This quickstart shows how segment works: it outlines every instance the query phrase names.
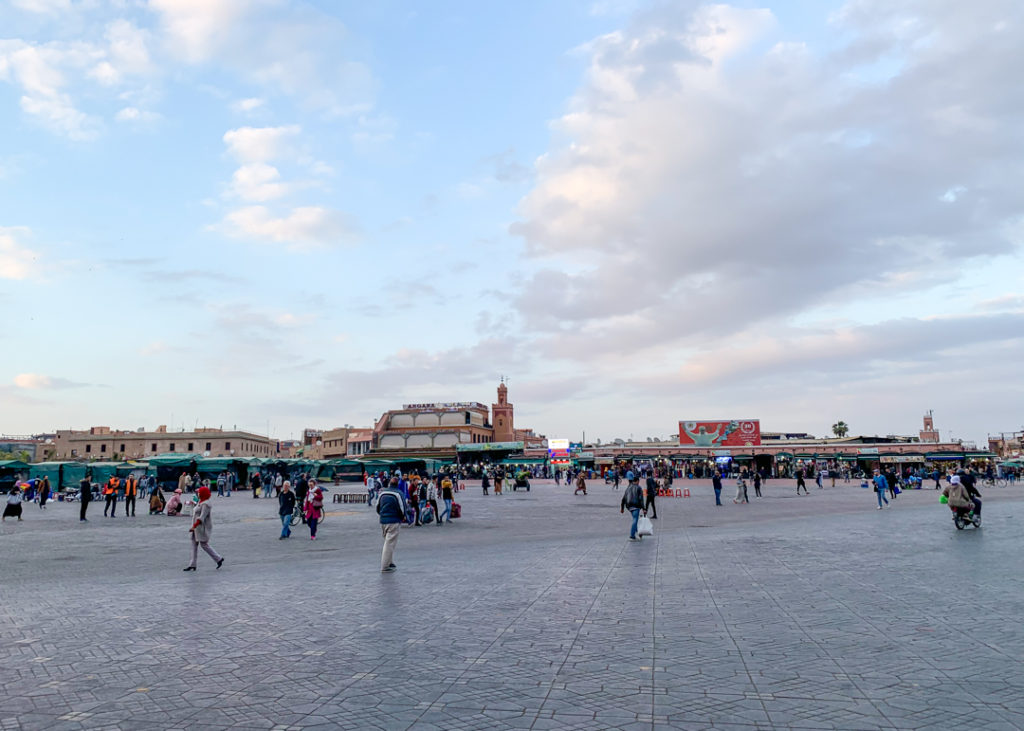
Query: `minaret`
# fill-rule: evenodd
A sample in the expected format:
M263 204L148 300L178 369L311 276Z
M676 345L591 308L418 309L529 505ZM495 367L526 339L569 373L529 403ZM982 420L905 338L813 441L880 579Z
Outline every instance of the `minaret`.
M503 376L497 390L497 403L492 404L492 424L494 431L494 441L501 442L514 441L514 408L507 398L507 387Z

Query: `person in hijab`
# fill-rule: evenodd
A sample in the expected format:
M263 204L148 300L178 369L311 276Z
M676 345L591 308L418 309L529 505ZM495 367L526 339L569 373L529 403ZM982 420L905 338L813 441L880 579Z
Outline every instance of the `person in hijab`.
M177 488L171 497L166 506L168 516L176 516L180 514L182 509L182 505L181 498L182 492L181 488Z
M224 560L209 544L210 537L212 532L212 509L210 501L211 491L209 486L202 486L197 490L198 502L193 512L193 520L190 530L191 556L190 564L182 570L187 571L195 571L199 546L215 561L217 570L221 567Z
M166 505L166 502L162 492L158 485L151 494L149 502L149 511L150 515L158 514L162 513Z
M307 524L310 530L311 540L315 541L317 532L318 524L323 515L323 491L319 486L315 486L308 494L304 511Z
M0 521L5 521L7 517L16 517L18 521L22 521L22 502L23 498L20 484L15 484L9 492L4 510Z

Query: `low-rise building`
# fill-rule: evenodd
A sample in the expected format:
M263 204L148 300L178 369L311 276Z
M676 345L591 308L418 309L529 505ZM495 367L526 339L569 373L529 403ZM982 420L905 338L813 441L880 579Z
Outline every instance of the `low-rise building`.
M154 431L138 430L134 431L116 430L103 426L92 427L87 430L58 430L54 439L54 453L48 458L56 460L72 460L81 459L106 460L143 459L165 453L192 453L202 456L225 457L269 457L277 455L277 443L264 436L241 430L225 430L218 428L199 428L192 431L169 432L163 424Z

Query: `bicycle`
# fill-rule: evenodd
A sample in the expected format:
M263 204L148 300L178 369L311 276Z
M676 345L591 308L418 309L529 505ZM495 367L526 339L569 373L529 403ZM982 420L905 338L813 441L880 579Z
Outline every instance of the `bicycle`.
M1005 488L1009 482L1005 478L983 478L981 482L982 486L987 487L998 487Z
M293 526L297 525L301 522L304 522L304 509L297 502L290 520L290 525ZM318 520L318 524L322 524L324 522L327 513L325 507L320 507L320 515Z

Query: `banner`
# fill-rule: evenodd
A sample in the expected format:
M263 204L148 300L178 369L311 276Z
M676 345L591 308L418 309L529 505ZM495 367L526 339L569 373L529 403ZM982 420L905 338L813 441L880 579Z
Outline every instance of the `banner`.
M759 420L735 420L731 421L679 421L679 442L681 446L714 447L743 446L761 446L761 440Z
M519 441L517 442L501 442L479 443L460 443L456 445L456 452L493 451L523 451L525 442Z

